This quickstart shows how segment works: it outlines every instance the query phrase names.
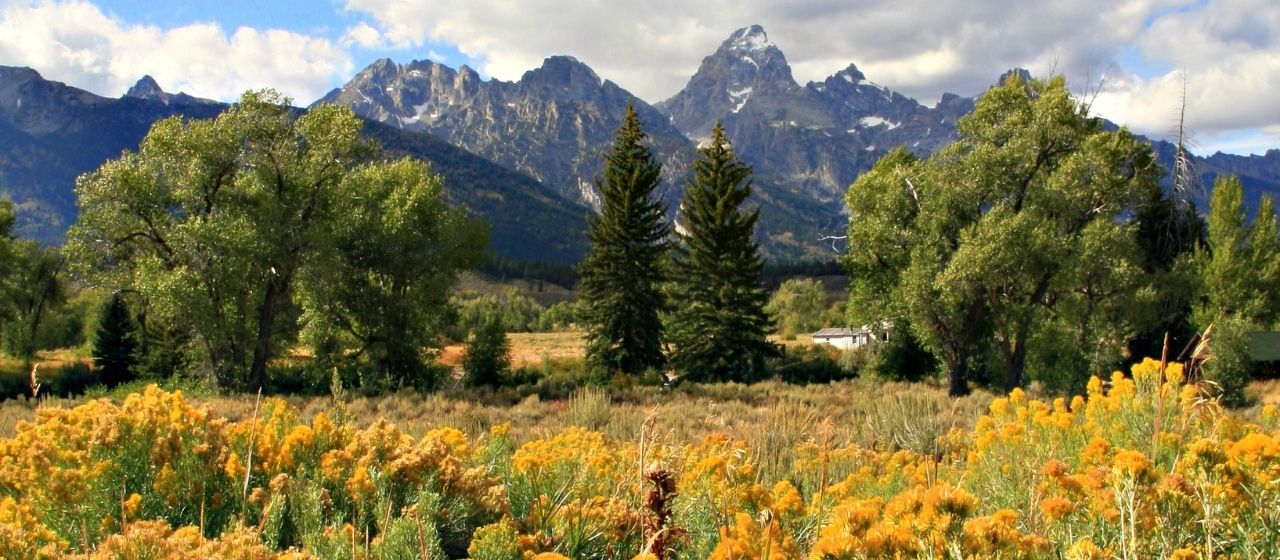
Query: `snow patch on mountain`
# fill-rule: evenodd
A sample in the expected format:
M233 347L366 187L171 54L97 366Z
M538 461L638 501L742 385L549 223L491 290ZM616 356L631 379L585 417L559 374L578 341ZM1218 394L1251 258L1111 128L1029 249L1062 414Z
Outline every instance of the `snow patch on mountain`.
M731 90L726 92L735 105L731 112L734 113L738 113L750 98L753 88L751 87L747 87L736 91Z
M901 126L901 123L892 121L880 116L869 116L859 119L859 125L865 128L871 128L879 126L887 126L886 130L892 130Z

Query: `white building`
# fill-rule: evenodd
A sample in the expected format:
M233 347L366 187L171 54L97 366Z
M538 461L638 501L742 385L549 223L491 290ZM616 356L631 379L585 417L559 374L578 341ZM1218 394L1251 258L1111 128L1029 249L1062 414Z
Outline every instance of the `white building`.
M878 334L870 329L868 324L856 329L850 328L824 328L812 334L813 344L826 344L841 349L856 349L864 347L875 342L887 340L889 331L883 330Z

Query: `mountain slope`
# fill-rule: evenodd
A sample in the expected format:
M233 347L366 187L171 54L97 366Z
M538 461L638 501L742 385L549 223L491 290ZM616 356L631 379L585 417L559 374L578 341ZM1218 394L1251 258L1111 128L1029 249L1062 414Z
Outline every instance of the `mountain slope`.
M842 218L844 193L855 179L890 149L901 146L923 156L934 152L956 139L956 120L973 109L976 98L946 93L933 108L872 82L853 64L820 82L797 85L782 52L759 25L735 31L714 53L704 59L696 73L679 93L657 105L689 138L702 139L715 121L722 121L737 153L780 194L809 201L818 223L839 223ZM1245 157L1223 154L1194 158L1206 188L1218 175L1237 174L1242 178L1251 207L1262 193L1280 193L1280 151L1262 156ZM1162 163L1170 169L1173 150L1167 142L1152 143ZM1025 70L1011 70L998 79L999 84L1016 74L1025 80L1031 76ZM1197 200L1203 210L1207 198Z
M13 199L19 209L18 233L49 243L59 242L65 230L75 219L74 181L76 177L128 149L135 149L154 121L177 114L199 118L211 117L221 111L221 106L204 104L168 105L137 98L107 99L61 83L43 79L36 71L26 68L0 67L0 190Z
M227 105L188 96L163 92L150 78L145 77L121 99L107 99L41 77L34 70L0 66L0 190L12 198L19 208L19 233L55 245L75 218L74 182L78 175L92 170L126 150L134 150L153 123L165 117L210 118L224 110ZM392 157L406 156L430 162L445 178L447 195L491 223L494 251L510 259L576 262L586 251L584 208L549 191L535 179L500 166L429 135L410 134L369 121L365 132L380 141Z

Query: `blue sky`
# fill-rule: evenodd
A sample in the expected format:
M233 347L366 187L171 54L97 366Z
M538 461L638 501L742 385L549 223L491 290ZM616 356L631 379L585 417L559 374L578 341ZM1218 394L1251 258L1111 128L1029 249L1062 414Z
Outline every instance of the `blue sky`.
M1094 112L1149 136L1164 137L1174 128L1185 83L1188 121L1202 152L1260 153L1280 145L1280 37L1280 3L1270 0L1074 0L1070 2L895 0L700 0L648 0L642 3L556 0L371 0L167 2L148 0L0 0L0 64L32 66L46 76L104 95L118 96L143 74L150 74L167 90L226 100L247 89L274 86L304 105L340 85L373 60L384 57L400 62L427 58L456 67L466 63L484 76L513 81L551 55L568 53L647 101L657 102L678 92L703 59L736 29L758 22L787 56L798 81L820 80L854 63L873 81L931 104L946 92L975 96L1010 67L1028 67L1034 74L1063 73L1076 91L1094 97Z

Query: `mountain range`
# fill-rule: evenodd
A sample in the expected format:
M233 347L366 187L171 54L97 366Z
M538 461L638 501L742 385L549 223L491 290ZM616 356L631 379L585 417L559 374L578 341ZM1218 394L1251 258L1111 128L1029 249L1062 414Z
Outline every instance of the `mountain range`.
M758 233L767 256L777 259L832 254L822 236L842 233L847 219L841 199L848 186L886 152L900 145L924 156L956 139L955 121L972 109L976 98L947 93L932 107L870 81L853 63L819 82L796 83L784 54L758 25L734 31L700 66L680 93L653 105L644 102L571 56L552 56L514 82L485 79L467 66L456 69L427 60L399 64L383 58L315 102L344 104L367 120L366 133L378 139L390 153L429 160L445 176L450 196L493 224L495 252L509 258L574 263L586 250L585 216L600 204L595 178L601 175L603 156L628 104L635 107L663 169L662 194L670 209L676 206L697 147L717 121L722 123L738 155L755 170L755 203L762 207ZM19 206L21 232L55 243L74 218L73 179L126 149L134 149L152 122L173 115L202 119L219 113L226 105L181 94L166 93L149 77L144 77L120 99L109 99L42 78L32 69L0 67L0 186ZM1261 156L1214 155L1194 158L1203 183L1228 172L1242 177L1251 204L1263 193L1280 193L1280 149ZM1152 143L1163 161L1171 161L1173 146L1164 141Z

